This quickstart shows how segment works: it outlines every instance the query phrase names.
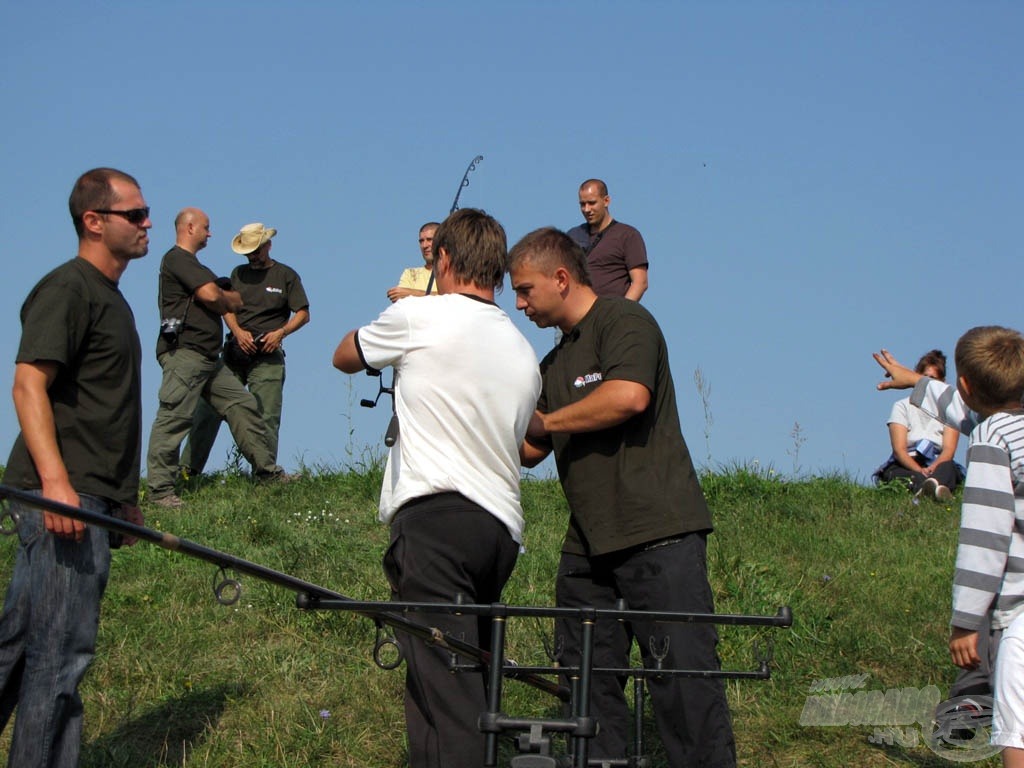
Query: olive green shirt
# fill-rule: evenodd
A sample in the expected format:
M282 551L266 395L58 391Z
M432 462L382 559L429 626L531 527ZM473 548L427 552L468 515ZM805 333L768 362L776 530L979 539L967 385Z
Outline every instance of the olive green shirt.
M604 381L623 380L643 384L652 394L647 410L614 427L594 432L551 435L556 463L571 514L563 552L585 555L601 555L695 531L710 531L713 525L694 467L680 429L675 394L664 338L653 316L639 303L619 298L598 298L591 310L541 362L543 385L537 408L548 413L583 399Z
M132 310L116 285L85 259L75 258L47 274L30 293L21 310L22 336L16 360L20 363L58 363L58 372L48 391L54 415L58 446L74 490L128 505L137 502L140 472L141 440L141 349ZM41 489L40 479L20 433L8 460L4 482L22 489Z

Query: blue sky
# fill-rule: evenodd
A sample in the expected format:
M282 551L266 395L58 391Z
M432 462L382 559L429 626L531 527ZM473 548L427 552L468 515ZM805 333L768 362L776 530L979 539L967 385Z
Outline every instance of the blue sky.
M863 480L889 452L885 421L895 394L874 391L880 372L869 353L885 344L907 363L934 346L951 353L959 333L979 323L1022 327L1020 236L1024 79L1020 48L1024 7L1012 2L515 2L308 2L6 3L0 11L0 90L5 116L0 145L0 215L6 252L0 392L10 392L21 301L42 274L76 253L65 201L79 172L108 164L135 174L153 211L150 254L127 271L121 287L133 306L144 346L144 440L155 412L160 373L153 351L157 334L156 277L161 255L173 244L173 217L185 205L208 211L214 235L200 259L224 275L239 261L228 246L234 232L251 220L279 228L273 257L299 270L311 299L312 323L289 340L281 455L284 465L340 466L380 449L387 412L359 409L358 400L376 393L375 381L334 371L330 354L345 332L376 317L403 268L418 263L417 228L447 215L465 167L477 153L484 156L459 204L487 209L504 224L511 242L540 225L575 226L578 182L595 175L609 182L614 217L638 227L648 243L651 287L643 302L657 316L668 341L685 436L700 465L758 464L788 474L840 471ZM498 298L541 355L553 340L515 311L512 290ZM18 426L6 394L0 404L0 442L11 444ZM710 423L693 379L698 367L709 385ZM226 428L213 455L222 464L230 443Z

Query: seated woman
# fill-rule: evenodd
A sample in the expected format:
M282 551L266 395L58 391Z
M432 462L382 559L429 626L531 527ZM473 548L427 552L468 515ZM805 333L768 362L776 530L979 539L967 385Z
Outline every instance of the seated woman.
M947 427L911 404L908 397L898 401L893 406L888 422L892 454L873 476L878 484L899 479L907 483L916 496L924 496L939 501L948 501L963 478L962 469L953 460L960 434L955 428ZM914 368L917 372L941 381L946 381L946 357L940 350L932 350L924 355Z

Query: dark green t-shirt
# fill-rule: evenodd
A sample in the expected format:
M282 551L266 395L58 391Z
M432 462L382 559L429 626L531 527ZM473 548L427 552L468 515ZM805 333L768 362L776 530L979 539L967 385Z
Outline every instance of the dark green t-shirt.
M48 392L53 409L59 448L73 488L79 493L91 494L120 503L137 503L141 449L141 349L133 314L117 285L84 259L76 258L47 274L30 293L21 310L22 336L16 360L20 363L58 362L58 373ZM41 482L20 433L9 457L4 482L25 489L41 489Z
M653 316L637 302L618 298L598 298L591 310L541 362L543 385L537 408L547 413L581 400L606 380L625 380L643 384L652 394L647 410L614 427L596 432L551 435L556 462L571 514L563 552L598 556L685 533L712 529L710 515L679 424L675 395L664 338Z
M195 255L178 246L174 246L164 256L160 265L158 301L161 321L167 318L184 318L183 329L180 333L177 346L193 350L209 358L216 358L221 351L223 327L221 315L210 309L194 298L195 291L200 287L217 279L217 275L199 262ZM172 344L161 334L156 349L157 357L173 348Z
M286 265L275 262L266 270L254 269L247 264L236 267L231 274L232 285L242 296L243 306L236 314L238 323L253 334L280 329L285 324L293 313L310 306L298 273Z

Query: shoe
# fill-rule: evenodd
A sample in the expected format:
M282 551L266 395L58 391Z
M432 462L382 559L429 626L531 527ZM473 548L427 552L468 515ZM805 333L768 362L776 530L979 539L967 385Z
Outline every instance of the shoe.
M257 476L257 482L263 484L287 484L296 481L300 476L296 474L290 474L282 470L275 472L261 474Z
M934 477L930 477L925 480L916 496L923 496L938 502L949 502L954 497L949 488L941 484Z
M944 716L942 724L948 731L948 742L958 746L968 745L976 739L982 740L984 730L991 727L992 721L992 708L990 704L988 708L971 698L964 698Z
M184 504L183 500L173 492L162 496L150 499L150 503L157 506L169 509L176 509L181 508Z
M935 478L931 477L925 479L920 488L917 495L934 500L937 500L937 491L939 484Z

